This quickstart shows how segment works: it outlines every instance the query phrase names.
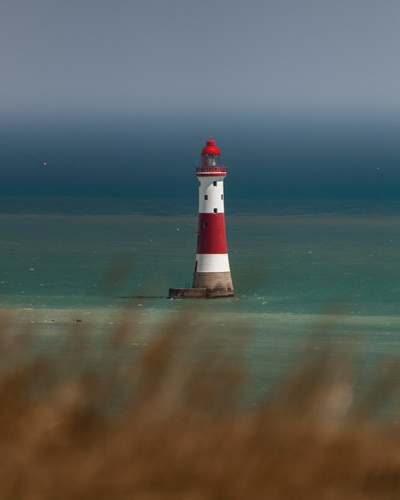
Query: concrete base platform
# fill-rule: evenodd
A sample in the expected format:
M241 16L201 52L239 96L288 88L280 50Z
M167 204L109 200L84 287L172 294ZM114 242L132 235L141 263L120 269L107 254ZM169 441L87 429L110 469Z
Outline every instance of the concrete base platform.
M173 299L204 299L215 298L230 297L234 296L233 290L228 291L225 289L218 289L196 288L170 288L168 298Z
M220 290L226 291L233 294L233 288L231 274L230 272L197 272L197 270L194 274L193 283L193 288L205 288L208 290Z

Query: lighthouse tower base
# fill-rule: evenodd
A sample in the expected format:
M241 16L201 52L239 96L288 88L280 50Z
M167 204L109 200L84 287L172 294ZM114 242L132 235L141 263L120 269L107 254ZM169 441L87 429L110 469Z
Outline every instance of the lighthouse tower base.
M193 287L196 288L205 288L213 291L226 292L225 296L233 296L233 286L230 272L194 272Z
M168 298L171 299L206 299L215 298L230 297L234 296L233 290L229 291L225 289L218 289L196 288L170 288Z
M169 299L193 299L229 297L234 296L234 292L230 272L195 272L194 276L193 287L177 288L169 288Z

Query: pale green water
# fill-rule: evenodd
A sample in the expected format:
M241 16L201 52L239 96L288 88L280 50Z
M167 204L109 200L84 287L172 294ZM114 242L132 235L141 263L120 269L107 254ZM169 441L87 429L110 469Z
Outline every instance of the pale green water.
M385 357L399 352L400 299L399 234L400 215L394 206L365 208L349 204L340 210L331 205L323 207L310 203L291 206L267 204L270 213L250 213L253 206L249 200L247 210L245 204L234 206L227 214L227 234L231 268L235 291L235 298L189 303L192 310L190 330L201 336L209 333L208 320L212 318L214 337L228 350L244 350L245 357L263 389L297 359L297 353L314 329L322 333L313 340L315 350L321 349L323 340L339 338L341 343L356 341L363 363L374 363ZM19 308L18 321L23 324L40 321L40 333L61 334L63 326L78 316L87 324L101 331L118 321L117 309L127 308L143 333L142 342L165 325L168 317L177 317L189 304L165 299L169 287L191 283L195 257L197 216L188 203L183 206L181 216L179 203L169 204L177 210L168 215L146 215L148 204L137 210L111 200L52 201L38 199L4 202L1 218L0 258L1 308Z

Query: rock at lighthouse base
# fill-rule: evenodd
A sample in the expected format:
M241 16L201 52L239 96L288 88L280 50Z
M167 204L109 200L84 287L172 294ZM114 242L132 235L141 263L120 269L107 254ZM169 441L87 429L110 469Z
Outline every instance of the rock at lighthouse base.
M234 296L233 290L220 289L194 288L170 288L168 298L171 299L203 299L225 297L230 297Z

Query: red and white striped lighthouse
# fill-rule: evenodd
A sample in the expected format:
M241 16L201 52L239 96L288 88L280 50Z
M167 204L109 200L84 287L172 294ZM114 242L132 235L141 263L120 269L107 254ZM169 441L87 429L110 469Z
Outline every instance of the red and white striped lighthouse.
M193 283L193 288L205 288L214 295L223 296L234 296L229 263L226 238L225 223L223 182L227 174L228 167L221 165L220 152L214 140L210 139L206 143L201 155L201 166L196 168L196 174L199 184L199 201L198 234L196 260Z
M221 165L220 152L214 140L210 139L206 143L201 155L201 166L196 168L196 176L198 180L199 190L198 236L195 268L192 288L178 288L170 289L169 298L204 298L227 297L234 295L228 256L225 226L224 197L223 182L227 174L228 167Z

